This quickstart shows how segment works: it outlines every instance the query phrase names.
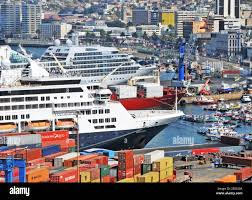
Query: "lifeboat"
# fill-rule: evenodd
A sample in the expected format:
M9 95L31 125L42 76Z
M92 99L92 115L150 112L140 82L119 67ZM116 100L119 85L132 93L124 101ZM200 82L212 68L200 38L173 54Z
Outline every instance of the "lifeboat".
M35 131L46 130L50 129L51 123L48 121L35 121L31 122L28 122L27 130L28 129L30 131Z
M16 124L12 123L3 123L5 124L0 124L0 133L13 132L15 132L17 128Z
M58 129L66 129L73 128L75 125L75 121L74 123L73 119L61 119L56 121L56 126L54 126Z

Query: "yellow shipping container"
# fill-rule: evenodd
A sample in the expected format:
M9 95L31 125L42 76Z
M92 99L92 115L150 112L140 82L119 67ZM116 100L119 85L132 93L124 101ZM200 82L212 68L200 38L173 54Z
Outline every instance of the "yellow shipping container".
M168 25L170 25L174 27L175 25L175 15L174 11L169 11L167 12L163 12L161 16L162 18L161 24L164 25L170 26Z
M120 183L134 183L134 181L135 183L134 178L127 178L123 179L117 182Z
M161 181L162 180L166 178L171 177L173 174L173 167L171 167L160 171L159 173L159 177Z
M159 181L159 172L150 172L145 174L141 176L138 176L137 178L137 182L140 183L158 183Z
M96 180L91 181L91 183L100 183L100 178L98 179L94 179Z
M138 175L134 175L134 181L137 182L137 177L141 176L141 174L136 174Z
M84 171L80 173L80 175L81 179L80 177L81 183L90 183L91 182L91 178L90 171Z
M166 157L162 158L153 162L152 167L152 171L161 171L168 168L173 168L173 158L171 157Z

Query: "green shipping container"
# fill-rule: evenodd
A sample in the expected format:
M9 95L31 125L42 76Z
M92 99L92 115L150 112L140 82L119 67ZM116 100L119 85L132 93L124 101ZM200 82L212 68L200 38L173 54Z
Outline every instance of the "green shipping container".
M145 174L151 171L152 171L152 164L142 164L141 167L141 175Z
M100 176L102 177L110 175L110 170L109 165L101 165L100 168Z
M69 152L76 152L76 148L74 147L70 147L69 150Z

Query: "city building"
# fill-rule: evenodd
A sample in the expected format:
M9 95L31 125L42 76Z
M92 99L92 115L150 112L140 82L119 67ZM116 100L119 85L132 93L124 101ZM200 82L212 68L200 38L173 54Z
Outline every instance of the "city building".
M203 33L207 31L207 22L202 20L203 21L193 21L193 31L191 32L196 33Z
M175 19L175 12L173 11L162 11L161 14L161 24L163 25L175 27L176 22Z
M215 14L219 15L223 15L225 17L236 18L240 18L240 0L216 0L215 3Z
M32 36L38 33L35 33L39 30L41 22L42 10L42 6L39 4L27 4L23 3L22 6L22 24L21 28L22 32L23 35Z
M242 49L243 39L243 35L241 31L222 31L220 32L211 34L211 40L207 43L206 47L206 51L207 55L212 56L235 56L240 54Z
M56 39L65 38L67 35L72 29L72 25L70 24L59 22L55 21L57 22L46 23L42 23L40 26L40 38L47 39Z
M159 26L155 25L141 25L136 27L136 31L137 35L141 37L142 36L143 36L145 32L148 37L149 37L153 35L154 34L158 35L159 37L161 34L161 28Z
M4 3L0 5L0 16L1 32L3 35L7 35L20 34L21 28L21 6L20 4L8 3Z
M132 23L135 25L145 25L150 24L150 11L145 9L146 8L136 8L132 10Z
M207 18L209 12L207 11L176 11L176 29L176 33L177 37L182 37L184 36L183 31L184 33L184 22L192 22L196 20L197 19L202 19L202 20Z
M160 21L160 16L159 18L160 13L158 9L154 9L156 10L151 10L150 13L150 24L153 25L158 25Z

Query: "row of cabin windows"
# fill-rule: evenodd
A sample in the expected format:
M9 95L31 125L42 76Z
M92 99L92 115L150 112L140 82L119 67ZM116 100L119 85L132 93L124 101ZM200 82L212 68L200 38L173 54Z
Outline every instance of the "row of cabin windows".
M104 119L93 119L92 122L90 118L88 121L90 122L91 124L91 122L95 124L98 123L104 123L105 120L105 123L116 122L116 118L106 118Z
M95 129L102 129L107 128L105 129L110 128L116 128L116 126L114 125L108 125L104 126L94 126Z
M39 98L37 97L15 97L13 98L2 98L0 99L0 103L18 102L31 101L38 101ZM45 96L47 97L42 96L44 97L41 97L41 101L50 101L50 96ZM70 96L65 97L68 99L70 99ZM81 96L80 94L80 98L83 98L82 94ZM61 99L64 99L63 95L62 97L61 95ZM54 97L54 99L58 99L58 97Z
M18 115L14 115L10 116L12 115L8 115L6 116L0 116L0 121L7 120L12 120L10 119L14 120L17 120L18 119ZM30 115L28 114L24 115L23 113L21 116L21 119L30 119Z

